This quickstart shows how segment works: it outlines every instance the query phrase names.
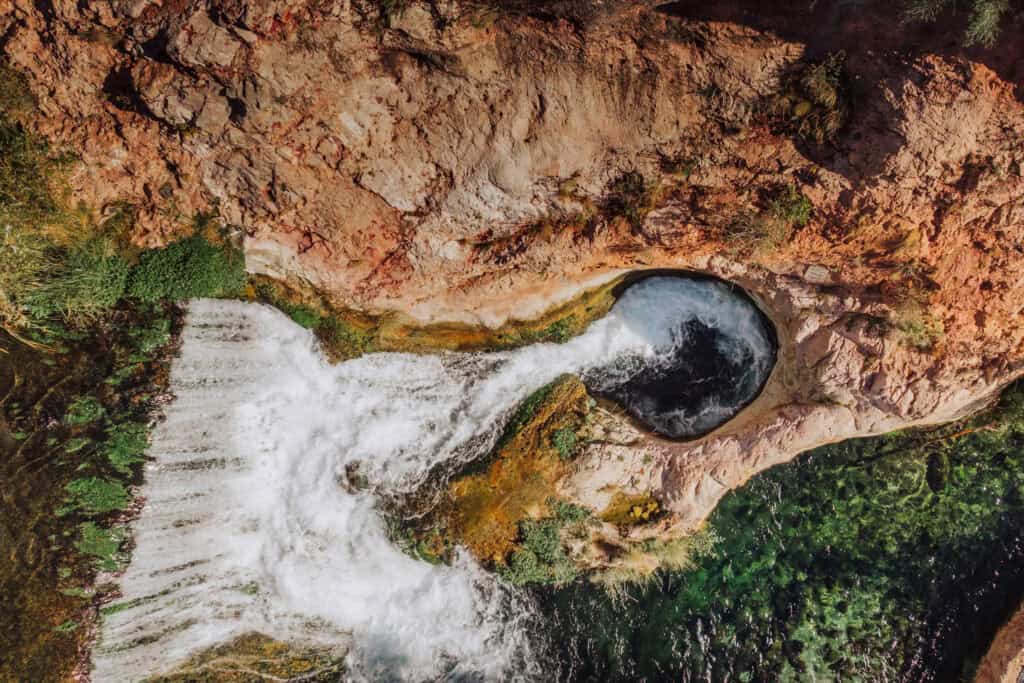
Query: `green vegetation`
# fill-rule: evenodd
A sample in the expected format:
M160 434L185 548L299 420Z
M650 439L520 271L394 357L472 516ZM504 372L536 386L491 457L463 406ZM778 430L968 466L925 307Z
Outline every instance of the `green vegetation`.
M635 232L641 231L643 220L654 207L657 199L657 184L647 182L643 175L637 170L629 170L613 180L609 187L604 209L605 213L610 216L620 216L625 219Z
M813 208L813 206L808 198L800 192L799 188L792 184L782 187L771 201L768 211L772 217L790 226L798 228L803 227L809 222Z
M581 663L580 678L598 680L679 679L796 681L971 680L971 667L1001 622L1018 604L1024 571L1024 383L1007 390L996 409L965 421L926 431L909 431L819 448L793 462L769 470L723 499L708 524L719 539L713 552L699 556L690 568L625 590L625 600L615 600L577 584L546 594L540 604L552 605L558 647L566 648L563 657Z
M126 422L113 425L107 428L106 435L107 437L102 449L108 460L115 470L122 475L130 475L132 465L143 462L143 456L148 444L148 430L146 425L138 422Z
M575 454L578 446L578 436L576 430L571 427L563 427L553 432L552 437L552 444L558 452L560 458L564 460L571 460Z
M92 522L85 522L79 525L79 534L74 547L81 553L94 559L97 569L109 572L118 570L122 565L124 560L119 552L126 535L124 527L116 526L108 528L101 527Z
M99 420L103 415L105 411L103 405L94 398L86 396L77 398L71 402L65 415L65 421L72 426L78 426L88 424Z
M67 484L65 506L59 510L57 514L66 514L74 511L89 515L101 515L126 509L132 499L125 486L119 480L92 476L87 478L76 479Z
M71 210L66 206L64 180L70 157L53 153L45 142L27 132L21 125L0 118L0 246L0 328L29 344L28 332L43 330L56 321L81 328L99 320L128 296L147 302L172 301L198 296L222 296L238 294L244 284L244 260L237 250L210 242L199 233L163 248L144 251L138 257L138 264L133 267L134 253L118 245L134 213L123 208L100 226L86 209ZM3 102L5 75L0 69L0 106ZM197 217L197 231L208 217Z
M504 430L495 447L495 451L499 450L505 445L530 422L548 398L561 378L548 384L529 395L519 406Z
M28 87L27 81L20 72L0 61L0 116L14 117L34 107L35 102Z
M776 189L767 209L756 213L742 212L738 214L727 228L723 236L736 252L771 252L779 249L789 242L795 229L805 226L809 221L814 207L795 185L786 185Z
M942 321L937 319L929 313L918 303L911 301L896 310L892 323L902 343L914 349L924 352L933 350L942 340L944 336L944 327Z
M75 631L79 627L79 623L73 620L68 620L61 623L61 624L54 628L54 631L58 633L69 633Z
M795 135L807 142L820 146L834 142L849 117L850 109L844 68L846 57L844 52L830 54L824 61L809 64L801 70L784 79L782 91L775 99L771 108L782 129Z
M986 47L994 47L1005 25L1015 21L1019 21L1021 16L1020 7L1013 9L1011 0L970 0L967 4L970 10L970 14L964 36L964 44L968 46L980 45ZM952 0L907 0L904 12L904 20L908 22L934 22L944 13L953 9L955 5Z
M163 300L175 301L198 297L211 297L239 295L245 284L244 259L240 253L227 247L212 244L201 235L197 234L158 250L145 251L129 277L128 295L145 302L153 302Z
M590 514L583 508L559 501L549 501L549 507L553 513L552 517L540 520L526 520L520 523L520 542L518 548L509 556L507 564L497 564L497 571L505 580L517 585L533 583L560 585L570 582L578 576L581 571L564 550L562 536L566 530L586 524Z

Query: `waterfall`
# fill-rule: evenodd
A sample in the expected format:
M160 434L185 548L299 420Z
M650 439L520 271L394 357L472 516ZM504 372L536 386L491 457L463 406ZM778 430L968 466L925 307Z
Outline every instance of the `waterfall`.
M606 317L566 344L537 344L510 352L421 355L380 352L333 366L324 361L312 334L269 306L232 301L196 300L189 305L180 356L172 364L171 387L175 399L154 431L142 491L146 505L133 525L133 559L120 580L123 609L104 616L93 656L93 681L134 681L169 671L199 651L255 630L279 640L347 651L346 667L354 680L416 680L466 677L492 679L549 677L536 661L528 638L533 611L529 598L480 568L465 554L449 566L434 566L405 555L390 542L377 503L381 494L416 490L437 463L469 460L490 450L515 404L564 372L578 373L603 386L624 382L687 342L679 325L698 318L743 350L766 377L775 353L755 306L720 282L660 277L632 286ZM352 472L366 485L353 486Z

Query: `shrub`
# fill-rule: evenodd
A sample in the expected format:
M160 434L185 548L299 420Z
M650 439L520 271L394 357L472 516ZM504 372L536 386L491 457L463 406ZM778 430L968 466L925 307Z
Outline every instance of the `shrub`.
M131 332L136 345L136 357L140 360L148 360L154 352L168 344L171 338L171 320L166 317L159 317L151 325Z
M803 227L809 222L813 206L808 198L802 194L795 185L786 185L772 201L769 207L770 214L790 226L797 227Z
M33 318L40 320L59 315L72 324L88 322L114 306L123 296L130 268L129 264L117 251L112 242L104 238L92 238L63 250L55 250L53 257L55 265L49 276L22 294L22 301L25 308Z
M639 231L646 216L654 206L656 199L656 186L648 183L639 171L629 170L616 178L610 183L606 209L610 214L624 217L630 225L634 231Z
M101 515L125 509L128 505L131 499L129 492L119 481L94 477L73 480L65 487L68 495L65 501L65 506L58 510L59 516L73 511L77 511L90 515Z
M558 519L525 520L520 527L523 540L520 548L513 552L506 565L498 567L499 574L511 583L519 585L530 583L563 584L571 581L578 576L579 570L566 554L561 542L560 533L562 525Z
M146 302L165 300L174 301L199 297L211 297L232 295L240 291L245 285L244 260L240 252L227 246L214 245L200 235L195 235L162 248L146 251L141 255L139 263L131 273L128 286L128 295Z
M920 304L914 302L903 306L897 310L893 323L901 342L914 349L924 352L934 349L944 337L944 327L942 322L923 310Z
M849 105L846 91L844 66L846 57L844 52L836 52L820 62L810 64L801 71L788 77L783 85L782 94L775 99L774 112L785 120L784 128L807 141L820 146L834 141L849 117Z
M749 250L754 251L773 251L779 249L787 243L792 234L792 229L789 223L774 216L767 212L755 214L747 212L741 212L733 220L725 230L725 240L737 251Z

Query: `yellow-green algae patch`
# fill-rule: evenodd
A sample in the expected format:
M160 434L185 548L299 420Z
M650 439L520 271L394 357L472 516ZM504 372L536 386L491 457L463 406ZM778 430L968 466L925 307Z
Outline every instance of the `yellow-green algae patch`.
M539 342L563 342L581 333L592 322L606 315L614 303L620 278L584 292L574 299L530 320L511 320L496 328L457 322L421 323L403 314L392 312L376 315L334 305L312 287L304 284L277 280L263 276L252 276L246 291L247 298L271 304L279 308L299 324L314 331L328 356L335 363L375 351L428 352L441 350L458 351L497 350L517 347Z
M522 521L550 517L548 500L556 497L556 483L568 473L570 465L556 444L556 435L568 430L577 435L585 429L590 408L590 399L581 381L573 376L565 376L540 390L523 403L506 429L486 470L456 479L448 487L446 502L442 505L441 516L449 534L481 561L503 563L516 547Z
M650 522L659 518L663 511L658 500L649 494L627 494L623 492L617 492L613 497L610 503L600 514L601 520L617 526L633 526Z
M147 679L147 683L245 683L253 681L297 680L319 682L337 681L344 673L342 657L336 654L315 649L298 647L277 641L258 633L251 633L239 637L229 643L211 648L194 656L174 672Z

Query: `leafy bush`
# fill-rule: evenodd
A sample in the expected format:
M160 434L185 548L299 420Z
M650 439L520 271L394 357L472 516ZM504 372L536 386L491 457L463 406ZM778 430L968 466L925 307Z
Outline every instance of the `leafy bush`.
M129 492L121 482L111 479L106 479L94 477L73 480L66 487L67 497L65 501L66 505L57 511L60 515L75 511L90 515L101 515L125 509L128 505L131 499Z
M518 548L509 557L506 565L499 564L497 568L498 574L515 585L535 583L560 585L572 581L581 571L566 553L562 541L563 530L580 530L592 516L586 508L549 498L547 504L553 516L542 520L525 520L520 525L521 541Z
M530 583L563 584L571 581L579 575L579 570L573 562L566 554L559 534L564 524L559 520L552 518L538 521L532 520L524 521L520 527L522 538L521 547L511 554L507 565L498 567L499 574L511 583L519 585Z
M128 286L128 295L146 302L165 300L175 301L192 298L225 296L238 293L245 285L244 259L238 251L226 246L213 245L202 236L197 234L163 248L146 251L141 255L139 263L131 273Z
M790 226L797 227L803 227L809 222L813 206L808 198L802 194L795 185L786 185L772 201L769 207L770 214Z

